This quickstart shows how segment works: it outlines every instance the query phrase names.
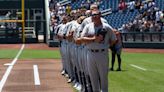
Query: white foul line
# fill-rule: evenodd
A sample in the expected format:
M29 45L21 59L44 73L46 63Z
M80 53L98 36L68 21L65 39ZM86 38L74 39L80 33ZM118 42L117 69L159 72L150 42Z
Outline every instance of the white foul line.
M33 65L34 75L35 85L40 85L40 80L39 76L38 67L37 65Z
M130 64L131 66L141 70L146 71L148 69L143 68L133 64Z
M7 69L5 73L2 78L1 82L0 83L0 92L2 92L2 89L11 71L18 58L22 52L25 46L25 45L24 43L21 47L21 48L18 53L14 59L11 63L9 67Z

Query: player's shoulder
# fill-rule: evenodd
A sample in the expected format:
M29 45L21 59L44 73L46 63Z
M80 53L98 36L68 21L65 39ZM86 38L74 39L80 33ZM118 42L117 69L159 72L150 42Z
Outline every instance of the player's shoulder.
M72 28L76 28L80 26L80 25L77 21L73 22L72 27Z
M74 21L72 23L73 27L75 25L77 25L77 23L78 22Z
M83 30L93 29L91 28L95 25L92 23L90 23L86 25L85 26Z
M71 22L68 22L64 25L68 26L70 23Z
M63 24L58 24L57 27L61 27L62 25Z
M62 27L66 25L62 23L58 25L58 27Z
M68 25L72 24L72 21L70 21L65 24Z
M71 21L72 25L73 24L77 22L74 20Z
M107 20L102 17L101 16L101 21L104 23L108 23Z
M83 20L84 22L92 20L91 19L91 17L88 17Z
M90 27L94 26L94 23L90 23L86 25L86 27Z
M88 17L84 19L82 23L82 24L86 24L92 22L91 17Z

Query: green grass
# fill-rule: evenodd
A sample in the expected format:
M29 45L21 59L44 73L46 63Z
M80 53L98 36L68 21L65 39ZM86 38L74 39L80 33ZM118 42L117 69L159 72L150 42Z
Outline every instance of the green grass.
M122 67L123 71L119 72L113 71L109 73L109 91L112 92L164 92L164 87L163 89L164 81L164 54L146 53L129 53L126 52L122 53ZM48 59L46 58L53 59L58 59L60 58L60 54L59 51L51 50L53 51L47 50L23 50L23 51L19 58L22 59ZM0 59L13 59L16 55L18 52L18 50L0 50ZM143 71L138 69L131 66L129 65L132 64L148 69L146 70L148 71ZM115 64L115 70L117 67L117 61Z
M51 50L53 51L49 50L23 50L22 54L20 55L19 59L59 59L60 58L60 54L59 51ZM20 50L0 50L0 59L11 59L15 58L15 57L19 51Z
M164 81L164 58L164 54L157 54L139 53L123 53L122 58L122 67L123 71L121 72L115 72L117 71L111 72L109 74L109 88L110 92L164 92L164 87L163 89ZM147 71L143 71L135 68L131 66L130 65L130 64L134 64L136 65L147 69ZM116 68L117 64L117 62L115 65Z
M60 58L60 54L59 51L51 50L24 50L20 56L20 59L59 59Z
M11 50L0 50L0 59L13 59L15 57L19 50L15 50L9 49Z

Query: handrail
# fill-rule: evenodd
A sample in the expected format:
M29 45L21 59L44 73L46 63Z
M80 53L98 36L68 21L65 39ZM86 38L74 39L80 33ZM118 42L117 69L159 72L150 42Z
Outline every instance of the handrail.
M61 4L62 5L66 5L71 3L71 1L68 1Z
M106 9L102 11L101 12L102 16L104 16L108 15L112 13L111 8L107 9Z
M136 42L140 41L143 42L143 43L148 41L152 43L157 42L164 43L164 32L121 32L122 36L123 43L124 42Z
M21 23L25 20L0 20L0 22L21 22Z
M59 2L61 4L68 1L69 0L63 0Z

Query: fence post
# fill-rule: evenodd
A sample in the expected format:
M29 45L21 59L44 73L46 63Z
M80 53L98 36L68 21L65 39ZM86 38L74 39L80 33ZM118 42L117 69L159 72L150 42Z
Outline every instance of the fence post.
M144 33L142 31L142 40L144 43Z

